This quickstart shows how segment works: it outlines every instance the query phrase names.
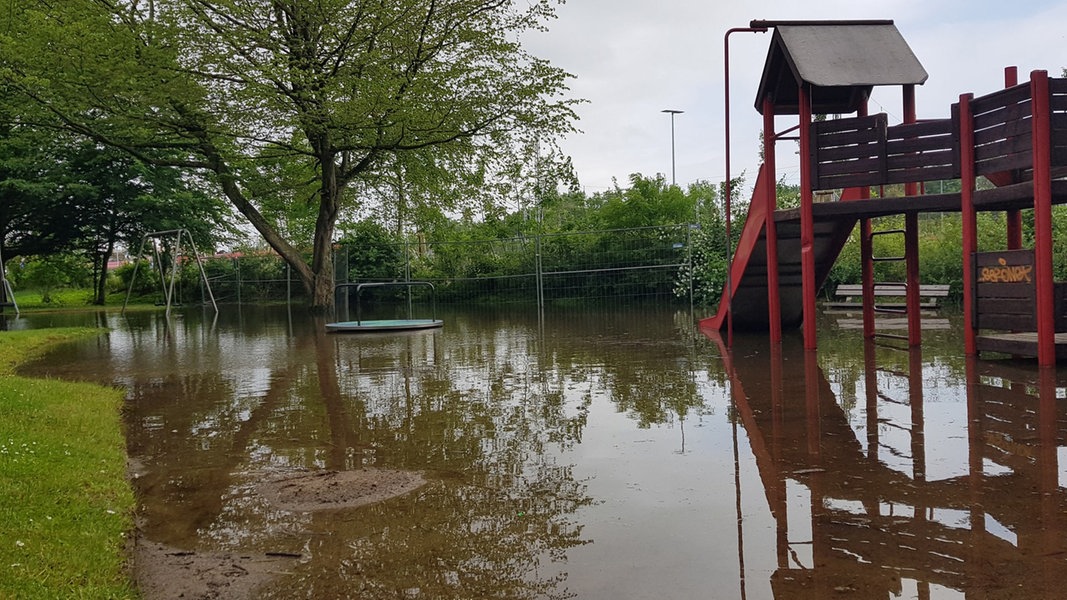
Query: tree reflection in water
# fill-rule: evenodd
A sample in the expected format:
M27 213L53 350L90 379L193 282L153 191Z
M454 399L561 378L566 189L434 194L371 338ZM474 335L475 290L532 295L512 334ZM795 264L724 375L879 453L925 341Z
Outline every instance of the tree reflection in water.
M796 338L772 349L764 336L741 337L728 362L692 334L692 316L664 310L641 312L615 308L594 314L553 312L543 325L534 315L467 312L446 318L446 329L429 335L354 337L325 335L320 325L247 311L240 324L223 315L214 330L186 321L113 324L110 336L55 355L48 374L100 379L130 389L126 416L130 456L143 465L136 483L145 533L155 540L194 551L283 552L302 556L269 592L276 597L435 598L496 597L737 597L784 600L849 596L868 598L1059 597L1067 570L1066 405L1063 376L1019 364L965 360L951 331L927 334L921 353L865 344L858 332L822 327L819 353L805 353ZM254 494L259 479L292 469L357 469L368 466L424 471L431 483L411 495L356 509L304 514L281 511Z

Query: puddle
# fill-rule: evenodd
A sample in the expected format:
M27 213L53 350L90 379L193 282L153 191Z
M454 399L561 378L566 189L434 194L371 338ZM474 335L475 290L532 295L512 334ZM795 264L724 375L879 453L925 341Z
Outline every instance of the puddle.
M776 599L843 597L962 598L970 596L1055 597L1067 572L1066 409L1064 381L1027 364L966 361L955 327L930 331L921 353L865 344L857 330L823 324L818 354L804 352L795 338L773 352L762 336L740 337L728 361L715 343L694 332L688 312L612 307L593 311L499 312L444 312L445 328L403 335L352 336L325 333L322 322L284 308L228 308L217 317L197 311L119 315L37 315L8 323L16 328L106 323L109 334L63 348L27 369L27 373L97 381L127 389L125 420L142 539L193 580L216 577L225 595L270 598L587 598L698 597ZM317 504L282 501L270 482L304 476L325 484ZM368 503L350 500L390 481L402 481L399 495ZM265 587L235 585L251 573L270 581ZM384 474L380 481L335 479L360 473Z

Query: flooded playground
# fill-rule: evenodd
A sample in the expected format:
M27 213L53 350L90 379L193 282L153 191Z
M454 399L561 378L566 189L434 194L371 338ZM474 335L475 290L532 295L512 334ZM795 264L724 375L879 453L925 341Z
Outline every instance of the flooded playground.
M402 334L328 334L322 321L283 307L225 307L221 313L38 314L9 322L12 327L95 325L111 328L105 336L65 346L24 370L25 374L96 381L128 390L124 418L141 541L155 549L173 579L150 598L188 597L339 598L668 598L811 599L832 597L941 599L1058 597L1067 571L1067 379L1031 363L966 359L956 315L929 324L921 351L865 342L853 318L821 314L818 353L803 351L798 333L773 350L765 335L738 336L731 354L696 330L692 313L672 309L604 307L588 311L443 311L443 329ZM407 479L401 495L364 503L286 504L268 489L271 482L318 477L322 488L390 486L393 476ZM346 472L382 476L355 483L335 478Z

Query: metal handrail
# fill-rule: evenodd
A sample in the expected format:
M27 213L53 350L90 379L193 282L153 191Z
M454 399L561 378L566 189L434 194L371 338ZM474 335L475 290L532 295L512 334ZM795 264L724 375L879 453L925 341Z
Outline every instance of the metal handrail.
M338 299L338 292L343 289L356 287L357 314L356 325L361 325L361 294L363 289L369 287L397 287L404 286L408 288L408 295L410 301L410 286L428 286L431 290L431 296L432 320L436 321L436 288L432 283L424 281L412 281L410 282L383 282L361 283L349 283L337 284L335 287L335 305L339 304ZM408 319L411 320L411 306L409 301L408 308Z

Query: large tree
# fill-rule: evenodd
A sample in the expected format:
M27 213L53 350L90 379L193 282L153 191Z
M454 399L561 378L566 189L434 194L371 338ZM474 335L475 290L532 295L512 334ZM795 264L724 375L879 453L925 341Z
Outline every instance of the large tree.
M43 118L60 119L67 128L150 161L209 172L228 199L300 276L316 307L329 307L333 296L332 242L339 214L355 201L345 191L372 181L406 154L433 151L434 164L445 170L471 174L448 182L485 181L509 168L513 149L525 147L535 138L546 144L572 127L571 101L561 98L568 75L522 50L521 34L544 27L557 0L135 0L12 0L8 25L0 28L0 77L17 92L35 100ZM260 200L276 203L286 195L266 194L265 178L277 178L278 170L260 161L291 160L289 172L309 174L288 200L308 203L316 216L310 265L295 242L283 234ZM169 153L162 159L153 151L162 149Z

